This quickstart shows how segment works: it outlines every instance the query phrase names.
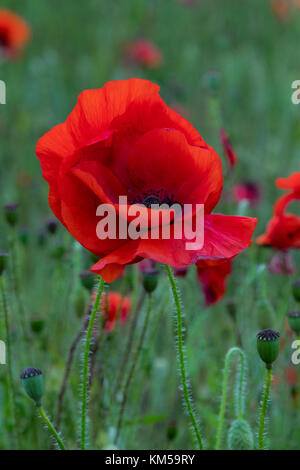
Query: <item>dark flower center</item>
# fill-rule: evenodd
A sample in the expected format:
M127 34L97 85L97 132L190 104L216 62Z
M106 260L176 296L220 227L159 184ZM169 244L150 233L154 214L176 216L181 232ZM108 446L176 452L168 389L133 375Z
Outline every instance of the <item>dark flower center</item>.
M9 44L7 35L3 32L0 32L0 49L1 47L5 48L8 47Z
M169 207L176 203L174 196L174 194L169 194L166 190L160 189L162 190L153 190L142 193L133 197L129 202L132 204L140 204L145 206L150 209L152 205L158 205L167 204Z

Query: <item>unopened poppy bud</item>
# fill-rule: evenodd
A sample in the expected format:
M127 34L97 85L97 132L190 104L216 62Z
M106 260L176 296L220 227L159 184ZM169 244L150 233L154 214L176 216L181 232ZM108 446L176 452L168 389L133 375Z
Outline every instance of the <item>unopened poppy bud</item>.
M19 211L19 205L17 204L8 204L4 206L4 210L5 218L7 222L10 226L14 226L16 225L18 221Z
M46 221L46 227L47 231L51 234L55 234L57 230L58 226L58 221L54 219L50 219Z
M295 311L290 312L288 315L288 322L290 327L297 335L300 334L300 311L295 310Z
M22 373L20 377L21 378L23 387L27 395L35 402L37 406L41 406L41 401L44 391L44 381L43 376L41 370L33 367L27 367Z
M90 291L95 287L95 283L96 279L95 275L90 271L89 270L85 270L80 273L80 279L83 287Z
M267 329L260 331L257 335L257 349L259 354L261 358L266 364L267 368L271 368L272 364L277 358L279 353L280 341L280 333L271 329Z
M3 251L0 251L0 276L2 275L6 267L8 259L8 253Z
M150 294L151 293L156 289L158 282L158 272L156 271L148 271L150 272L146 272L142 273L143 286L146 292Z
M294 297L297 302L300 302L300 280L296 280L292 285L292 292Z
M236 419L232 424L229 431L228 438L228 448L231 450L253 450L254 440L252 431L247 421L243 419Z

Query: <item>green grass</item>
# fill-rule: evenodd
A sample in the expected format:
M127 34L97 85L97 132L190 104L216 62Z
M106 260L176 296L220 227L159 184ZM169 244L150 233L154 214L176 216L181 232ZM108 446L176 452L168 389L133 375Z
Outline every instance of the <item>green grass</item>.
M83 2L53 0L49 2L3 0L1 5L20 13L33 28L33 37L20 60L1 64L0 77L7 84L7 105L0 105L0 182L1 204L18 201L20 205L18 233L26 226L29 235L28 244L18 244L18 260L26 323L29 329L31 316L36 312L44 319L44 328L27 343L22 338L19 308L12 291L9 271L5 280L8 287L13 369L17 400L17 423L23 449L46 449L52 446L33 405L22 391L19 375L24 368L31 365L43 369L46 381L44 407L55 422L58 395L70 346L82 324L82 317L76 313L81 297L87 303L87 295L80 286L78 273L92 265L89 254L78 247L62 227L41 247L38 243L38 234L51 214L47 203L48 187L42 178L39 162L35 155L36 141L50 128L66 119L83 89L102 87L107 80L135 77L151 79L161 85L161 95L170 106L176 103L186 108L191 121L207 142L222 155L216 123L211 119L208 90L205 86L205 75L212 70L218 70L221 77L219 97L223 121L239 157L239 162L231 176L225 176L224 193L228 193L234 183L250 178L262 187L263 195L260 206L246 210L246 215L259 217L255 235L262 233L271 214L273 203L280 194L273 180L299 170L300 134L300 108L291 103L291 84L300 74L297 46L300 32L300 9L285 22L279 22L271 13L268 0L222 0L199 1L197 6L183 6L174 0L87 0ZM272 255L271 251L254 245L236 259L225 298L217 305L205 309L194 266L190 269L188 277L179 281L185 313L187 361L195 405L207 448L214 448L225 354L230 347L241 346L248 357L248 383L246 393L246 418L256 433L258 425L258 405L263 386L264 368L257 355L255 334L262 328L270 327L280 330L285 343L273 372L282 379L277 387L272 387L268 441L272 449L299 449L299 409L295 410L291 397L291 390L284 377L284 368L290 364L292 338L285 331L285 314L295 306L290 289L294 277L274 276L265 268ZM119 444L120 449L185 449L193 447L187 420L182 407L173 336L172 307L167 277L162 269L159 286L154 295L150 326L139 365L132 382ZM96 375L91 391L90 413L91 419L90 446L99 449L112 445L122 395L113 393L131 326L130 322L101 335L96 360ZM77 350L66 395L61 428L68 448L76 448L79 424L79 389L82 347ZM147 37L158 46L164 57L164 65L155 71L125 66L122 57L124 43L141 36ZM0 449L14 447L6 366L0 365ZM224 197L216 209L223 214L238 214L238 207L232 199ZM8 249L9 230L2 217L0 223L0 249ZM134 295L126 277L115 282L110 288ZM226 414L223 448L234 411L231 398ZM177 436L171 443L166 439L169 423L176 425ZM61 259L53 258L53 251L62 245L66 252ZM141 312L135 337L136 345L143 323L144 308ZM6 339L1 319L0 339ZM235 319L230 315L229 304L235 308ZM234 377L230 379L232 398ZM295 265L300 257L294 255Z

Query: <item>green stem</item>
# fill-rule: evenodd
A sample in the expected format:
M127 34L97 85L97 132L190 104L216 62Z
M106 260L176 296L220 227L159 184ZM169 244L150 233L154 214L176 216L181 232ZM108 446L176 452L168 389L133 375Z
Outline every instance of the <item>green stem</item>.
M243 394L244 382L245 366L245 354L241 349L237 347L232 347L227 353L225 357L224 376L223 374L222 393L221 402L218 420L217 434L216 441L215 450L220 450L222 439L224 423L224 420L227 402L228 388L228 384L230 368L230 360L232 355L236 353L240 354L240 367L238 383L237 392L237 399L236 406L237 418L241 419L243 416L244 399Z
M178 359L182 385L183 396L186 406L187 411L191 422L192 428L200 450L204 449L197 421L193 408L192 400L190 394L188 383L188 375L186 369L184 349L183 332L183 325L182 312L180 303L179 292L176 282L171 269L168 265L165 265L168 275L174 300L176 311L176 315L175 319L176 323L177 337Z
M139 341L132 363L124 388L123 397L121 405L116 434L115 440L115 444L117 444L122 426L123 418L124 413L126 405L128 393L131 382L134 375L135 369L142 350L145 337L147 329L149 322L152 304L152 297L150 293L148 296L148 303L146 315L141 335Z
M44 422L48 428L50 433L54 438L56 441L58 445L61 450L66 450L65 446L61 438L56 430L54 426L49 419L44 410L42 406L38 406L37 408L40 415Z
M0 287L2 300L2 304L4 317L4 322L6 334L7 361L8 371L8 381L9 387L11 394L11 409L13 421L14 431L16 434L18 447L20 447L20 438L17 424L16 415L16 398L14 386L12 367L11 357L11 346L9 325L7 301L3 279L2 274L0 277Z
M98 290L94 305L90 316L85 342L85 346L83 360L83 368L82 391L81 421L81 450L84 450L86 446L86 428L87 412L88 390L89 366L90 344L94 325L102 295L104 286L104 279L100 278Z
M265 444L264 440L265 434L265 423L269 398L272 376L272 368L268 368L267 370L263 401L261 405L260 417L259 422L259 450L264 450L265 448Z
M17 303L17 308L21 327L24 338L27 341L29 341L29 335L27 330L25 321L26 315L24 304L21 293L19 274L19 260L18 247L15 230L12 226L10 233L9 243L10 243L11 260L12 278L12 282L15 296Z

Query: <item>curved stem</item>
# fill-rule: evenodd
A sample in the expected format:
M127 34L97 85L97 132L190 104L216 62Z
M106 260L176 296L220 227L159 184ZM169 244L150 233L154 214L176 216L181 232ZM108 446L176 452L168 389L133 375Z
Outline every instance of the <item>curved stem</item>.
M99 282L98 290L94 305L90 317L87 331L86 335L84 352L83 361L83 368L82 391L81 421L81 450L84 450L86 446L86 428L87 412L88 390L89 366L89 362L90 346L93 329L95 321L98 311L103 291L104 285L104 280L101 278Z
M171 269L168 265L165 264L168 275L174 300L176 311L176 315L175 319L176 323L177 337L178 359L182 385L183 396L194 433L200 450L204 449L196 417L193 408L192 400L190 394L188 383L188 375L186 369L184 349L183 332L183 327L182 312L180 303L179 292L176 282Z
M145 337L149 321L152 304L152 297L150 293L148 296L148 305L143 327L141 335L139 341L132 363L125 385L123 395L123 399L121 405L116 435L115 440L115 444L117 443L120 433L122 427L123 417L129 389L135 370L140 354L142 350Z
M227 401L228 388L229 372L230 368L229 368L231 356L235 353L238 353L240 356L240 369L237 392L237 401L236 405L237 411L237 417L240 419L243 415L243 391L245 368L245 354L241 349L237 347L232 347L227 353L225 357L225 362L223 378L221 403L220 408L218 420L217 434L216 441L215 450L220 450L222 439L223 430L224 424L224 418L226 409Z
M261 409L259 423L259 450L264 450L265 448L264 436L265 432L265 423L269 398L272 376L272 369L268 367L267 371L266 380L264 391L264 395L263 400L261 405Z
M11 357L12 359L11 350L11 346L9 326L8 313L7 301L4 283L2 274L0 277L0 287L2 300L2 304L4 317L4 322L6 333L7 358L8 374L8 382L11 394L11 404L12 408L11 409L13 421L14 429L15 434L16 432L17 442L18 446L20 447L19 427L18 428L16 417L16 398L13 377L12 366Z
M42 406L38 406L37 408L40 415L47 427L48 427L50 434L52 434L58 445L61 450L66 450L65 446L61 438L56 430L54 426L49 419L44 410Z

